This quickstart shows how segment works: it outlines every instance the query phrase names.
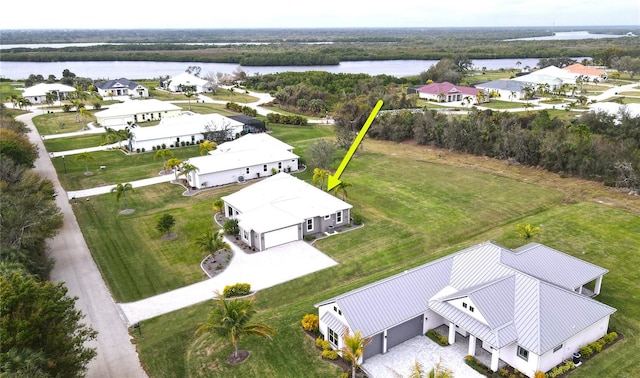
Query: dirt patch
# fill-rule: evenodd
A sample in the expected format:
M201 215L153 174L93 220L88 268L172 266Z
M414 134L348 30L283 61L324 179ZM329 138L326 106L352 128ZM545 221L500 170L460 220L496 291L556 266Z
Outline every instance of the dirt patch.
M124 215L128 215L133 213L134 211L135 213L135 209L126 209L121 211L120 210L119 214Z
M233 353L227 357L227 362L232 365L234 365L242 363L248 359L251 353L247 350L238 350L237 354Z
M162 237L163 240L172 240L176 238L177 238L177 234L173 233L168 233L170 234L164 234Z

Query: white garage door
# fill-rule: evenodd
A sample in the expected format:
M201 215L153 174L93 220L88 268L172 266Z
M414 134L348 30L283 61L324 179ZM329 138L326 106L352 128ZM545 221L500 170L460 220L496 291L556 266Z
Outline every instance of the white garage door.
M298 225L293 226L289 227L278 230L272 231L264 234L264 249L268 248L294 241L298 241Z

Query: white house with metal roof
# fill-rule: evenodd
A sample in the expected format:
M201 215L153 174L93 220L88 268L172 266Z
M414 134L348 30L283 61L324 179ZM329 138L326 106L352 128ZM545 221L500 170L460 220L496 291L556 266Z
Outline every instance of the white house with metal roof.
M105 81L99 81L94 83L99 95L105 98L112 97L125 96L134 98L145 97L149 97L149 92L147 88L135 82L125 78L123 78Z
M172 92L185 92L189 90L196 93L207 93L213 91L213 84L206 80L185 72L174 76L162 83L162 87Z
M286 173L278 173L228 196L222 197L225 204L225 213L227 218L239 220L240 236L244 243L261 251L271 247L303 239L305 235L328 232L339 226L343 226L350 222L350 213L351 205L330 194Z
M209 131L226 130L231 140L243 132L244 124L216 113L208 114L198 114L190 112L182 112L172 117L163 118L157 126L141 127L136 127L131 129L130 150L134 151L143 148L150 152L154 146L181 146L182 142L193 144L198 143L205 139L204 133Z
M501 100L512 101L524 98L526 93L525 88L528 87L535 87L529 83L511 80L494 80L486 83L475 84L475 87L481 89L490 94L496 92Z
M154 99L147 99L145 100L130 100L120 103L111 105L106 109L95 113L96 121L99 126L117 129L122 129L128 126L129 123L133 123L138 124L151 121L157 121L180 114L183 110L181 107L167 102Z
M453 345L458 337L468 338L468 355L476 355L477 348L482 348L492 354L490 369L497 371L501 360L532 378L537 371L546 372L571 357L579 348L607 334L610 317L616 310L591 298L600 292L603 276L607 270L540 244L533 243L511 250L491 242L485 242L413 269L338 296L317 304L320 321L320 331L336 350L341 348L344 334L359 331L371 340L364 352L363 361L416 336L423 335L430 329L448 325L448 342Z
M296 172L299 168L299 156L293 153L293 147L265 133L247 134L237 139L221 144L207 155L189 159L188 163L193 165L199 169L191 173L190 182L195 188L205 188L235 183L272 175L279 172Z
M23 91L22 95L25 99L29 100L31 104L41 104L46 103L46 98L48 94L53 94L55 97L55 101L60 101L66 99L70 93L74 93L76 90L74 87L57 83L40 83L27 88Z

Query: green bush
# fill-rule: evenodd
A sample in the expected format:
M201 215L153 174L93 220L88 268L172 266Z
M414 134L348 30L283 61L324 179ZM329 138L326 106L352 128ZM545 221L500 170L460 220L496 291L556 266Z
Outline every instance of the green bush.
M498 372L501 377L508 377L509 375L509 371L507 369L503 368L499 369L499 372Z
M441 346L449 346L448 338L435 331L436 330L432 329L428 331L427 330L426 336Z
M223 231L224 229L225 234L232 235L237 235L239 232L238 220L236 219L230 219L225 222L223 226Z
M606 343L606 344L610 344L616 341L618 337L618 334L615 332L611 332L607 334L603 337L603 338Z
M468 354L465 358L465 363L472 368L481 374L487 376L488 376L493 373L492 372L488 367L483 364L478 360L474 357Z
M228 285L224 287L223 294L226 299L227 298L248 295L250 292L250 284L248 283L237 283L233 285Z
M589 358L593 353L593 349L591 345L589 344L590 345L586 345L580 348L579 351L582 357L587 358Z
M338 351L329 349L330 350L323 350L322 354L322 358L328 359L331 360L336 360L338 357Z
M355 225L359 225L363 224L363 219L361 215L357 213L353 213L351 214L352 222Z

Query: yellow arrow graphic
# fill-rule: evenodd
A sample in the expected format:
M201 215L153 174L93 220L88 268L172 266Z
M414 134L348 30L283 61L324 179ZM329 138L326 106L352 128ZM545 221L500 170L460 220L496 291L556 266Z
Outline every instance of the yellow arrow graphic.
M328 178L327 191L330 191L341 183L339 179L345 169L350 161L359 145L362 141L365 135L379 111L383 105L383 101L379 100L373 109L367 120L355 139L350 147L334 175L329 175Z

